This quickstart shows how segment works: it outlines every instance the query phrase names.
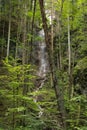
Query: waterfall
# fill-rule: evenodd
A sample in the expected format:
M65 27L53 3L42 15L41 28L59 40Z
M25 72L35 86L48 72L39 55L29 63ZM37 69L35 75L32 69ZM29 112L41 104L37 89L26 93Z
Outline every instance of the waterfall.
M39 53L40 58L40 62L38 74L41 78L42 77L46 76L46 71L47 65L46 61L45 52L46 44L45 46L44 42L39 45L40 51L40 55Z
M42 41L40 41L38 45L39 47L39 56L38 54L39 60L39 65L38 76L42 77L42 78L46 76L47 71L48 67L47 55L46 48L46 44L44 38L44 32L42 29L39 33L39 35L42 39Z
M44 30L40 30L42 31L39 31L39 36L41 39L38 44L38 52L39 66L38 64L39 68L37 74L37 75L39 78L38 82L40 82L38 86L35 91L36 94L43 86L46 79L46 75L48 70L48 61L47 57L46 44L44 38L45 40L44 36L45 38L44 34ZM39 110L38 116L41 117L43 113L43 108L41 108L41 106L37 104L38 107L40 111ZM35 102L37 103L38 101L37 100L37 96L35 96L34 101Z

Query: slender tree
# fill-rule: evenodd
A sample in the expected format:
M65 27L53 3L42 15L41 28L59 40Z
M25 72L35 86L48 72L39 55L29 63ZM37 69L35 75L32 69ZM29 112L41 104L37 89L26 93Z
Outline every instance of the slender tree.
M9 12L9 16L8 29L8 36L7 49L7 59L9 56L9 51L10 43L10 39L11 35L10 37L11 33L11 1L9 1L9 8L10 8Z
M35 18L36 6L36 0L34 0L34 7L32 3L33 9L33 15L32 19L31 32L31 41L30 54L30 61L32 61L32 56L33 44L33 40L34 36L33 38L34 34L33 36L34 30L34 22Z

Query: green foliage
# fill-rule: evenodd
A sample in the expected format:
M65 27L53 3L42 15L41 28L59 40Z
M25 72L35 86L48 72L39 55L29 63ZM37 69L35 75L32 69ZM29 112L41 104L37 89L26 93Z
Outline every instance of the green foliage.
M34 20L32 24L33 17L34 1L28 0L23 1L17 0L1 0L0 3L0 130L44 130L42 129L62 130L61 112L60 111L57 102L59 103L54 90L51 83L50 76L50 70L44 83L43 87L36 91L37 87L36 81L39 77L36 76L36 71L34 66L30 64L32 58L32 63L35 63L33 56L30 59L30 55L34 55L33 48L33 42L37 43L43 41L42 37L38 36L39 30L43 28L43 26L39 4L39 1L36 2L36 7ZM87 130L87 87L87 8L87 4L86 0L58 0L53 2L53 11L55 15L55 18L53 22L54 50L54 59L56 71L54 72L58 81L57 83L58 91L60 88L60 98L62 94L64 97L64 103L66 114L67 130ZM72 90L72 96L70 100L68 96L69 94L69 86L68 63L68 43L67 45L68 39L67 26L68 22L67 17L69 15L70 32L71 48L71 55L72 85L70 86ZM6 54L8 38L8 33L9 17L11 14L11 26L10 47L10 51L9 58L5 58ZM49 27L48 33L50 38L51 32L51 27L49 18L51 14L51 4L50 0L47 0L45 6L46 11L50 11L47 15L47 23ZM25 51L25 55L28 64L22 65L23 51ZM40 110L39 106L41 106L43 113L41 117L38 116ZM25 49L23 46L24 41L22 40L25 36ZM51 49L51 43L48 48ZM24 22L26 17L26 23ZM33 29L31 28L33 23ZM35 98L37 100L35 103ZM26 36L23 34L26 33Z
M25 90L23 90L23 86L27 87L27 89L33 89L34 85L30 82L36 78L34 77L36 76L32 75L33 69L31 66L32 65L24 65L26 66L21 65L17 66L9 64L7 61L4 61L4 67L2 68L6 68L6 72L1 75L0 78L1 81L6 81L4 82L3 83L3 88L0 84L0 98L2 103L5 108L4 115L3 115L1 116L0 120L0 124L2 124L6 127L7 124L9 128L10 127L10 123L12 123L13 122L15 126L19 124L18 123L16 123L20 121L20 117L21 117L21 121L24 117L22 117L25 110L26 112L29 111L30 111L30 114L33 110L34 113L38 113L39 109L38 111L37 103L34 102L33 97L29 97L27 94L28 92L26 89L26 96L23 94ZM2 117L3 119L3 122L1 122L1 121ZM15 121L14 123L13 121L13 117ZM6 124L4 121L7 120ZM2 102L2 100L3 101L5 101L5 102ZM27 79L26 80L26 81L23 80ZM14 114L14 118L13 116ZM26 116L25 114L24 116ZM25 104L27 105L24 105ZM5 117L3 117L2 116L3 116ZM26 119L27 121L27 118Z
M75 67L75 70L79 70L83 71L83 70L87 69L87 57L86 55L83 59L79 60L79 61Z

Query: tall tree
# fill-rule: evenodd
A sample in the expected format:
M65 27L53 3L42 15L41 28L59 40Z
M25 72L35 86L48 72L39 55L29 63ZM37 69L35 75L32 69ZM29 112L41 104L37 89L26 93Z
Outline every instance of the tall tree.
M63 122L62 126L63 124L63 129L66 130L66 121L65 123L66 113L65 115L66 111L65 113L64 103L63 94L60 87L58 86L58 82L55 72L55 67L54 62L53 55L51 55L50 46L51 43L49 39L48 30L47 21L45 13L44 4L44 0L39 0L40 7L42 19L44 32L45 32L45 39L47 47L49 57L50 69L50 70L52 74L53 86L55 90L56 97L58 102L58 107L60 111L61 114L62 124Z
M8 13L9 17L8 28L8 36L7 49L7 59L9 56L9 51L10 47L9 49L10 45L10 39L11 35L10 37L11 33L11 1L9 1L9 15Z

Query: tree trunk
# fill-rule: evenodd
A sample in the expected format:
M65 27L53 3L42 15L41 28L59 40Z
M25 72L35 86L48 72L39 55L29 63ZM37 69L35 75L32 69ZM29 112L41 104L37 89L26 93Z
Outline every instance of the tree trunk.
M58 80L55 73L57 71L55 69L54 58L50 50L51 40L51 38L49 38L48 31L47 21L45 13L44 4L44 0L39 0L40 9L42 18L44 33L45 31L45 39L47 47L49 57L50 69L52 75L53 85L53 86L55 90L56 97L58 102L56 103L58 103L58 107L61 115L61 119L63 127L63 130L66 130L66 126L65 117L66 119L64 104L63 93L64 92L60 90L62 90L58 85Z
M25 65L26 63L27 65L27 26L26 28L27 24L27 18L25 14L28 13L27 12L27 6L25 2L24 1L23 8L25 13L23 16L22 21L23 37L21 38L23 38L22 41L22 51L23 49L22 56L22 61L23 69L22 67L23 73L23 92L22 93L24 97L27 93L27 89L26 80ZM22 121L22 124L25 128L26 124L26 118L24 117ZM26 103L24 100L23 103L24 108L26 108ZM26 115L26 110L25 111L24 109L23 114Z
M68 64L68 68L69 82L69 99L72 98L73 94L73 89L72 80L72 76L71 63L71 46L70 33L70 26L69 13L68 16L68 62L69 60Z
M7 60L9 56L9 51L10 43L10 39L11 27L11 14L9 14L9 19L8 32L8 36L7 49Z
M61 6L59 11L56 11L56 15L57 25L58 23L56 30L57 28L56 33L58 33L58 44L59 42L57 49L58 47L58 55L57 53L58 60L57 58L58 63L57 64L59 69L62 70L63 66L62 63L62 49L61 36L62 29L61 28L61 24L62 20L61 15L62 17L62 12L64 0L61 0Z
M23 39L22 43L23 47L23 52L22 55L23 53L22 58L22 63L23 65L26 64L26 16L24 16L23 21L22 25L23 23ZM26 8L26 6L23 7Z
M34 21L36 8L36 0L34 1L33 14L32 23L31 27L32 25L31 32L31 40L30 53L30 61L32 61L32 51L33 47L32 49L33 44L32 46L33 42L33 38L34 28Z
M52 53L52 56L54 55L53 38L54 38L54 34L53 34L53 0L51 0L51 53ZM51 86L53 86L53 79L52 79L52 73L50 73L50 76L51 76ZM52 58L54 58L52 57Z

